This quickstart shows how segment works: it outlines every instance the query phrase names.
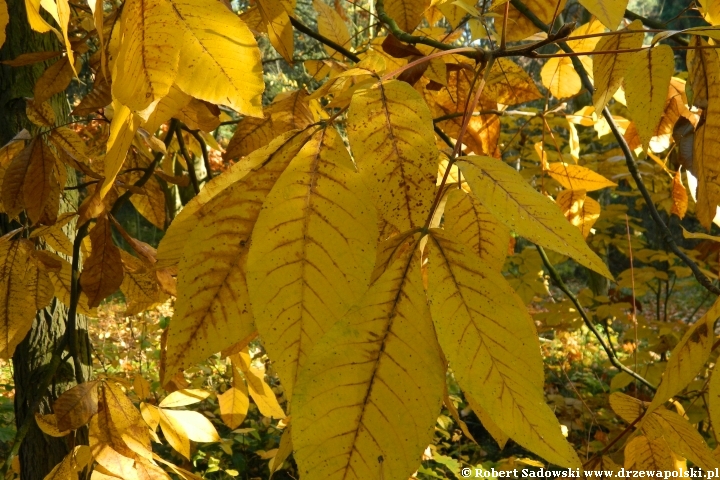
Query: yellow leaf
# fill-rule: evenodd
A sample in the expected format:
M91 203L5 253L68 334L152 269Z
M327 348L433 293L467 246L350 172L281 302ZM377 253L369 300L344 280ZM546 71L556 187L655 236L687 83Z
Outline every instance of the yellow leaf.
M220 415L223 421L229 428L234 429L240 426L246 417L249 405L249 400L247 388L244 382L238 382L218 396L218 402L220 410Z
M514 105L538 99L542 97L534 82L525 70L509 58L502 57L495 60L487 79L485 87L483 91L483 95L496 102L506 105Z
M123 37L121 47L116 61L112 83L112 94L118 101L132 110L139 112L148 108L152 110L154 104L167 95L177 75L181 43L178 39L179 26L169 0L128 0L123 7Z
M236 163L223 173L215 177L205 185L203 189L185 205L169 226L158 247L156 268L164 268L177 266L181 260L188 236L195 227L202 216L201 210L208 202L223 191L229 186L241 179L253 169L269 161L277 155L293 156L307 138L295 131L291 131L279 136L268 145L254 152ZM288 148L296 150L287 152Z
M166 439L174 449L186 458L190 459L190 449L189 440L200 442L218 442L220 439L214 427L208 419L198 412L190 411L167 410L161 408L159 411L159 422Z
M56 120L55 114L49 102L36 102L29 98L26 102L26 114L31 122L40 127L52 127Z
M272 45L279 54L289 63L293 63L293 53L294 49L293 30L288 13L280 0L258 0L257 5L261 16L266 26L269 38Z
M63 393L53 404L53 408L57 421L57 428L62 431L67 430L73 430L79 428L87 423L94 414L98 413L98 381L91 381L77 385Z
M56 297L66 306L69 306L71 297L70 290L72 271L71 264L63 259L58 258L61 262L61 270L58 272L48 272L54 287ZM77 312L80 314L97 317L97 312L95 308L89 307L87 295L81 291L77 308ZM47 236L43 236L46 240L53 237Z
M293 451L291 432L291 425L288 425L284 430L280 440L276 455L269 461L268 467L271 473L272 474L282 468L284 462Z
M89 168L91 162L87 155L87 147L81 137L74 131L67 127L62 126L54 129L50 132L48 139L56 148L59 152L63 152L72 158L72 159L85 165Z
M157 179L153 176L149 180L142 188L142 192L136 194L130 197L130 201L140 214L160 230L165 230L166 212L165 194Z
M200 402L210 396L210 393L204 390L196 389L182 389L171 393L164 399L163 399L159 405L162 408L172 408L190 405L196 403Z
M673 204L671 213L676 215L681 219L683 219L687 210L689 201L687 192L682 182L681 172L679 169L673 178L672 189L672 196Z
M28 240L20 239L0 244L0 358L7 359L11 358L16 347L24 338L32 326L36 310L35 300L32 296L25 277L32 245Z
M464 246L451 240L440 230L433 229L427 244L430 250L428 292L430 306L439 341L461 388L469 393L507 435L521 445L555 464L575 468L581 464L574 450L562 435L559 422L545 402L543 394L544 376L539 343L534 325L522 301L499 272L492 271L479 260L468 253Z
M505 164L502 160L486 157L465 157L457 164L467 179L474 194L489 211L498 219L520 235L533 242L571 257L579 263L611 279L611 274L604 263L587 245L578 231L568 223L556 205L546 197L534 190L517 171Z
M81 471L91 462L92 458L89 447L85 445L80 445L74 447L64 458L61 462L54 467L50 473L44 477L44 480L63 480L78 479L77 472Z
M516 41L524 39L540 31L536 25L513 6L511 5L509 11L506 38L509 41ZM565 9L566 0L530 0L526 0L522 3L543 22L546 24L550 23L553 18L555 11L561 12ZM505 6L502 4L507 2L500 2L498 7L495 7L493 11L498 14L503 15ZM502 23L496 20L495 24L498 31L499 36L502 31Z
M38 426L44 433L53 437L61 437L66 435L71 432L68 430L61 431L57 426L57 419L55 414L41 415L35 412L35 419Z
M673 453L683 456L705 470L712 470L720 467L720 462L715 458L697 429L684 418L677 413L661 407L642 417L641 421L636 424L650 440L662 438L666 441ZM634 422L644 411L648 404L623 394L617 392L610 395L610 405L615 412L628 423Z
M264 378L265 375L263 371L255 367L249 367L244 372L249 392L260 412L263 416L281 419L287 417L279 404L275 394Z
M485 429L488 431L501 449L505 447L509 438L493 420L489 413L471 396L466 393L465 395L469 405L475 413Z
M624 450L625 462L624 467L629 470L642 471L674 470L672 459L672 453L666 441L662 437L654 440L642 435L633 438L627 443Z
M85 262L79 280L82 290L88 296L88 303L91 308L99 305L101 301L119 289L122 283L124 274L122 266L120 250L113 242L111 225L106 215L99 217L97 222L89 234L92 250L90 255Z
M571 223L579 228L585 239L591 232L592 227L599 218L601 209L600 204L592 198L586 195L586 190L562 190L557 197L556 202L565 216Z
M133 388L136 394L140 399L148 398L151 392L150 389L150 384L142 375L138 374L134 376L133 384Z
M352 49L351 38L346 23L336 11L322 0L313 0L313 6L317 13L318 32L325 37L342 46L350 50ZM343 60L343 55L326 45L324 45L327 54L332 58Z
M431 112L419 94L407 83L395 80L373 84L370 88L357 91L352 98L348 114L348 137L361 176L370 189L377 207L384 219L401 231L424 225L435 195L433 187L437 171L437 148L435 144Z
M107 194L114 184L117 175L122 167L135 134L140 124L140 118L136 115L127 107L115 101L113 102L114 110L114 115L110 127L110 133L107 143L107 151L104 161L104 173L105 179L102 184L100 191L100 198L104 198Z
M36 223L41 220L47 206L53 199L53 186L58 183L54 169L57 163L56 156L46 143L38 139L32 146L27 165L24 181L22 185L25 211L32 222ZM14 179L13 163L6 172L6 179Z
M696 130L693 148L693 169L698 181L697 194L696 214L697 218L704 227L709 230L717 210L717 206L720 201L720 184L716 181L720 174L720 166L716 160L720 154L720 60L715 49L702 48L688 51L687 61L692 80L693 94L696 99L702 98L706 99L705 123ZM696 36L690 46L708 47L708 43Z
M508 227L502 223L480 203L478 199L459 190L453 190L448 196L444 214L444 227L450 236L467 247L494 271L501 271L505 262L511 235Z
M595 47L602 37L600 36L592 36L576 40L570 40L574 37L576 37L599 34L605 31L603 24L595 18L592 18L589 22L580 26L571 32L568 38L567 44L574 52L586 52L593 51ZM587 72L590 74L593 72Z
M57 20L62 32L62 36L64 43L69 66L74 75L77 76L77 69L74 64L75 62L72 46L69 36L71 13L70 4L68 0L56 0L57 16L56 20Z
M714 330L715 322L720 315L720 299L688 330L680 341L673 349L659 385L652 402L648 408L646 414L651 412L662 405L672 397L684 389L697 375L709 358L712 346L715 339Z
M556 57L548 60L543 67L541 71L541 79L544 86L549 89L552 95L559 99L570 97L578 93L582 88L582 83L580 78L575 70L570 57Z
M54 287L48 273L36 262L31 262L28 266L25 279L26 287L34 304L36 310L41 310L49 305L54 295Z
M628 0L580 0L580 2L590 13L598 18L605 26L611 30L615 30L622 19L623 19L628 2Z
M617 186L617 184L611 181L591 170L585 167L577 165L569 165L565 163L557 162L553 162L548 165L548 173L564 187L568 189L592 191L598 190L604 188Z
M370 195L361 178L355 171L350 157L337 131L331 126L316 132L292 160L266 198L253 232L253 240L247 262L247 279L256 325L289 399L300 368L316 342L365 292L373 266L377 234L377 220Z
M716 25L720 24L720 2L713 0L700 0L700 10L704 17L706 21L712 25Z
M248 28L224 3L215 1L209 2L202 0L171 0L172 7L177 15L180 28L175 34L175 39L182 35L181 54L176 82L179 88L193 97L213 103L226 105L242 114L258 117L262 117L261 98L264 87L262 76L261 55L256 42Z
M308 139L309 134L305 132L286 139L284 144L274 143L258 155L236 164L237 168L217 177L201 191L199 197L214 184L222 192L210 200L203 196L204 206L199 201L192 206L186 222L182 227L187 229L174 239L185 252L180 262L178 280L178 296L175 307L175 314L169 328L164 382L172 378L176 372L236 343L253 333L255 326L247 291L245 266L252 232L263 202L288 164ZM162 243L157 258L163 255ZM226 188L228 180L233 182Z
M126 303L125 315L131 315L140 313L162 303L169 297L161 288L156 272L144 270L136 272L126 271L120 289L123 293L125 297Z
M139 480L134 465L134 452L129 449L111 422L107 410L103 409L91 418L89 425L89 445L97 464L103 467L103 473L128 480Z
M28 169L31 162L35 159L35 163L39 163L44 164L43 160L46 155L52 155L52 153L40 138L35 137L26 147L16 154L4 172L3 182L1 191L3 207L9 218L14 218L18 216L25 206L23 191L27 176ZM32 196L31 201L36 202L37 198ZM33 194L29 190L28 194Z
M673 50L667 45L661 45L634 53L630 59L630 65L625 76L625 88L627 105L645 149L654 135L663 113L674 68L674 57Z
M0 46L1 48L6 39L6 28L9 23L9 14L7 4L5 0L0 0Z
M56 29L49 25L45 19L40 15L40 8L41 0L25 0L25 8L29 25L34 30L40 33L52 31L60 38L60 33Z
M445 379L445 367L433 329L422 283L417 239L413 247L400 254L390 268L372 285L358 305L333 327L315 348L300 376L292 405L292 419L294 455L304 479L333 479L408 478L417 468L423 451L432 440L433 428L442 402Z
M73 66L70 62L69 57L62 57L52 65L45 70L41 76L36 82L34 88L34 101L40 103L44 102L56 94L64 91L70 83L74 75Z
M389 17L396 21L399 28L406 32L413 32L420 23L422 19L422 14L431 5L431 0L384 0L384 8Z
M158 407L144 403L140 403L140 408L141 414L144 420L153 432L156 430L159 423L160 416Z
M593 95L593 103L595 111L599 115L621 85L628 69L632 66L634 56L630 53L609 54L595 55L593 59L593 77L595 84L595 91ZM639 48L643 41L642 24L639 20L635 20L625 29L620 34L604 37L596 44L595 51L622 50Z

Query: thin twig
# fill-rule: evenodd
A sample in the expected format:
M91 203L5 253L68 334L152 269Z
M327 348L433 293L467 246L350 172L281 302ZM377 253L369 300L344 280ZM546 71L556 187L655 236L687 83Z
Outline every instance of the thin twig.
M325 45L326 45L340 53L347 58L355 62L360 62L360 58L355 54L346 49L346 48L327 38L305 25L295 18L291 16L290 19L292 26L299 31L311 37Z
M607 355L610 362L614 367L621 371L626 373L642 383L655 392L656 387L644 378L631 369L621 363L617 357L613 354L613 350L607 345L604 339L599 332L588 316L584 308L580 303L576 296L572 293L553 266L550 262L542 246L536 245L536 247L544 264L548 271L551 278L559 289L569 298L582 318L585 324L590 330L596 338Z
M189 174L194 191L196 195L200 192L199 184L194 164L194 159L190 157L188 152L183 138L180 129L176 129L175 133L178 141L180 151L187 165L188 174Z
M210 164L207 150L207 146L204 140L197 130L191 130L184 127L185 130L193 136L198 143L199 143L204 164L206 171L206 175L205 179L206 181L212 178L212 172Z

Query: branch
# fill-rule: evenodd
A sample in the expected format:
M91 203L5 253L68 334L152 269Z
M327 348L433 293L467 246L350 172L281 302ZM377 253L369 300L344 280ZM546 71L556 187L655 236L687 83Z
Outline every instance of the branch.
M455 47L427 37L415 36L403 31L391 17L384 11L384 0L376 0L376 10L379 18L387 27L394 36L405 43L414 44L422 44L430 46L439 50L450 50L455 48ZM487 53L480 49L471 52L459 53L462 55L473 59L479 62L487 61Z
M689 267L700 284L709 291L720 296L720 288L713 285L711 281L700 269L691 258L680 249L671 232L662 219L644 183L637 167L633 153L617 126L608 108L606 106L602 112L625 157L627 167L647 205L654 222L660 230L665 241L670 249ZM525 7L520 0L511 0L513 5L539 28L547 32L549 27ZM570 57L574 67L581 79L585 88L590 92L594 92L594 86L582 64L576 57ZM559 42L558 46L567 53L573 53L572 49L564 42Z
M292 25L299 31L317 40L323 44L337 51L347 58L357 63L361 60L358 56L335 42L314 31L295 18L291 16L290 19Z
M556 285L571 301L575 305L576 309L581 316L584 322L597 339L606 353L611 364L619 370L626 373L639 381L655 392L655 386L631 369L621 363L615 355L613 350L609 347L600 333L590 319L577 298L569 289L550 262L542 246L536 245L539 254L552 279Z
M206 182L212 178L212 173L206 144L204 140L197 130L190 130L183 126L182 128L192 135L195 139L200 145L204 164L206 171L206 178L202 181Z
M178 127L175 131L181 153L186 162L189 175L196 195L200 192L199 184L194 164L194 160L189 155L180 129Z
M644 17L640 15L629 10L625 10L624 17L630 20L640 20L644 25L653 29L661 29L666 30L667 26L662 22ZM689 45L689 41L674 36L670 38L677 43L683 45Z

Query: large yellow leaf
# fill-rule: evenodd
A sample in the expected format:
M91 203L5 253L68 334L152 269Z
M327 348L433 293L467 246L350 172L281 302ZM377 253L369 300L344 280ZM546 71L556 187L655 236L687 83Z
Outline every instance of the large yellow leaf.
M568 189L575 190L595 191L604 188L617 186L617 184L607 179L601 175L586 167L558 162L548 163L548 173L564 187Z
M293 38L293 30L288 13L280 0L257 0L258 9L266 27L271 44L276 50L287 62L292 63L294 47Z
M522 301L507 283L501 273L493 271L468 252L464 246L451 240L440 230L432 230L427 246L430 250L428 292L432 316L440 343L461 388L472 396L504 433L521 445L555 464L574 468L580 466L580 462L574 450L562 435L559 422L545 402L543 392L544 375L539 343L534 325Z
M265 201L253 233L253 240L247 263L247 279L256 325L289 399L299 370L315 343L365 292L372 272L377 235L377 220L370 195L358 174L354 170L350 157L340 137L332 126L317 132L299 152L282 175Z
M178 266L190 233L195 227L202 216L202 208L211 200L231 185L241 179L251 171L279 155L294 155L294 153L288 153L286 148L293 148L297 141L305 142L306 138L300 133L293 131L279 136L266 146L257 150L232 166L227 170L214 178L204 186L202 190L186 204L169 226L158 247L157 258L157 268L164 268Z
M423 12L430 6L431 0L384 0L384 7L386 12L397 24L400 29L406 32L413 32L422 19Z
M198 0L170 0L181 28L176 32L176 38L182 37L181 51L178 74L176 82L180 89L196 98L218 104L226 105L243 114L258 117L262 117L261 98L264 87L262 76L261 55L254 37L245 25L223 2Z
M85 262L80 277L80 284L88 299L88 303L91 308L99 305L101 301L119 289L124 275L119 248L115 245L112 236L111 225L106 215L99 217L97 223L91 230L89 235L92 248L91 253Z
M313 0L313 6L317 13L318 32L325 37L348 49L352 48L350 35L346 24L342 17L331 7L322 0ZM328 55L332 58L343 60L343 55L327 45L323 45Z
M580 234L563 216L559 209L551 200L534 190L517 171L508 166L502 160L486 157L467 157L457 164L465 176L474 194L491 213L515 232L533 242L571 257L581 264L609 278L613 278L607 267L597 255L589 248Z
M544 86L549 89L553 96L559 99L570 97L580 92L582 85L581 79L575 70L570 57L556 57L548 60L543 67L541 71L541 79Z
M625 462L624 467L629 470L643 471L674 470L673 466L672 453L666 441L662 438L654 439L650 439L644 435L640 435L631 439L626 445L624 450Z
M627 105L645 149L654 135L664 111L670 85L670 80L674 71L674 57L673 50L667 45L660 45L652 48L643 50L632 54L629 67L625 79L625 89Z
M450 236L465 245L487 265L495 271L502 270L506 257L511 236L509 228L488 211L476 197L467 194L460 190L453 190L448 196L444 212L444 227Z
M390 80L356 92L352 99L348 114L348 135L353 153L362 177L371 190L375 203L383 218L401 231L424 225L435 195L434 189L438 155L435 143L431 112L419 94L407 83L395 80Z
M431 441L435 422L442 403L445 378L445 367L434 332L422 283L416 235L412 248L406 250L370 288L359 304L332 328L316 347L301 373L293 400L292 439L299 470L304 479L407 479L418 467L423 451Z
M698 180L696 214L699 221L708 231L716 214L717 206L720 201L720 164L717 160L720 156L720 59L715 49L702 48L695 50L689 50L687 60L691 76L694 96L705 97L707 104L705 115L705 123L696 130L693 150L693 165L694 173ZM705 47L709 45L703 40L697 39L692 42L694 46Z
M22 239L0 243L0 358L6 359L11 358L16 347L24 338L31 327L35 316L36 306L26 279L26 271L32 244L26 240Z
M132 110L139 112L156 103L169 92L177 74L181 43L179 39L179 26L169 0L128 0L123 6L123 37L121 47L116 61L112 83L112 93L115 98Z
M595 111L599 115L621 85L625 75L632 63L634 56L630 53L613 53L593 56L593 78L595 85L595 91L593 95L593 103ZM622 50L639 48L643 41L642 24L639 20L635 20L620 34L604 37L596 44L595 51Z
M563 190L558 195L556 201L563 214L571 223L579 228L584 238L587 238L593 225L599 218L601 209L600 204L595 200L587 195L585 190Z
M674 453L683 456L705 470L712 470L720 467L720 462L715 458L697 429L684 418L677 413L661 407L642 417L641 421L635 425L645 433L649 440L663 438ZM643 413L648 404L632 397L616 392L610 396L610 405L615 412L628 423L632 423Z
M685 334L678 344L673 348L660 384L648 409L648 413L659 407L687 386L698 374L708 360L715 337L714 332L714 323L720 315L720 300L718 300Z
M625 10L629 0L580 0L580 2L588 11L599 19L605 26L611 30L615 30L624 16Z
M199 202L194 205L198 209L186 217L185 231L177 239L184 252L179 264L178 291L175 313L169 328L164 382L171 379L177 371L205 359L214 353L230 346L249 336L255 329L247 291L245 265L252 232L263 202L282 172L307 140L309 136L304 132L281 145L272 145L264 155L252 160L248 169L224 173L232 179L234 174L251 172L224 189L203 207ZM207 185L200 193L211 187Z
M166 439L173 448L186 458L190 459L190 440L198 442L214 442L221 441L215 428L207 418L198 412L181 410L175 410L159 408L159 423Z
M136 115L127 107L115 101L113 102L114 110L114 115L110 127L110 133L107 143L107 152L104 159L104 174L105 178L100 189L100 197L104 198L112 187L116 177L122 167L135 134L140 125L140 118Z
M496 59L486 81L485 89L483 91L483 95L496 102L506 105L514 105L538 99L542 97L534 82L525 70L512 60L506 57Z

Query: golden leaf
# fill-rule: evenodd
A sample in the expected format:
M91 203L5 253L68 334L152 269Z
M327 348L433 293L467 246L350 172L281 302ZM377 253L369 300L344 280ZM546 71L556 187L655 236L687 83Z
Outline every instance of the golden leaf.
M676 215L681 219L683 219L687 210L689 201L687 192L683 184L680 170L678 170L673 178L672 189L672 196L673 204L671 213Z
M570 97L578 93L582 88L582 83L580 78L575 70L570 57L556 57L548 60L543 67L541 71L541 79L544 86L549 89L552 95L559 99Z
M548 173L564 187L568 189L592 191L598 190L604 188L617 186L617 184L607 179L601 175L586 167L558 162L553 162L548 165Z
M605 26L611 30L615 30L625 14L625 10L629 0L580 0L580 2L589 12L600 20Z
M667 45L660 45L652 48L643 50L632 54L629 67L625 76L625 90L628 108L644 147L647 148L651 138L654 136L665 108L671 78L674 71L674 57L673 50Z
M285 461L293 451L291 431L291 425L288 425L284 430L282 434L276 454L270 461L268 465L271 474L281 469Z
M99 217L97 223L90 231L90 239L92 250L83 267L79 281L83 291L88 296L88 306L97 307L103 299L118 290L123 280L123 270L119 248L115 245L112 236L111 225L106 215Z
M210 396L210 393L204 390L198 389L180 389L182 390L177 390L171 393L164 399L163 399L159 405L162 408L172 408L190 405L200 402Z
M633 57L632 53L613 53L609 54L595 55L593 59L593 77L595 84L595 91L593 95L593 104L598 116L621 85L627 71L632 65ZM642 24L639 20L635 20L625 29L620 34L604 37L596 44L595 51L605 51L635 49L640 47L643 41Z
M416 246L401 253L389 269L372 285L358 305L332 327L316 347L301 373L293 400L292 439L299 470L306 479L331 479L408 478L417 468L423 451L431 441L435 422L442 402L445 379L445 365L434 333L420 274L420 257Z
M67 127L61 126L53 129L48 137L49 142L55 146L58 151L64 152L74 160L83 164L89 168L83 172L88 172L90 165L90 160L87 155L87 147L81 137L74 131Z
M223 421L229 428L234 429L240 426L246 417L249 405L249 400L247 388L244 382L236 382L222 394L218 395L218 402L220 410L220 415Z
M502 431L521 445L555 464L574 468L579 466L580 462L574 450L562 435L559 423L544 400L543 389L544 375L539 343L534 325L523 303L501 274L490 269L468 252L464 246L449 239L441 230L433 229L428 241L430 251L428 291L430 307L438 338L461 388L472 396L497 425L502 425Z
M61 270L58 272L49 272L50 278L53 284L56 297L66 306L70 306L72 269L70 263L58 257L61 262ZM81 291L76 311L80 314L97 317L97 312L95 308L89 307L87 295ZM53 237L43 236L46 240Z
M281 419L286 417L286 416L277 399L275 394L270 386L264 379L265 375L263 371L255 367L249 367L244 372L247 383L248 390L250 395L253 399L259 410L262 415L271 418Z
M150 177L149 181L142 186L142 192L134 195L130 197L130 201L140 214L160 230L165 230L166 212L165 194L156 177Z
M36 82L34 88L34 102L41 103L51 98L52 96L65 90L74 76L73 67L68 57L63 57L44 71L40 78Z
M586 190L562 190L557 197L556 202L565 216L571 223L579 228L585 239L591 232L592 227L599 218L601 210L600 204L596 200L586 195Z
M264 87L262 76L261 54L251 33L241 19L221 2L208 2L201 0L170 0L177 17L180 28L174 35L182 35L181 53L176 83L182 91L199 99L218 104L226 105L242 114L258 117L262 117L261 98Z
M352 49L351 38L346 24L342 17L331 7L322 0L313 0L313 7L317 13L318 32L326 38L330 39L337 44L350 50ZM327 54L332 58L342 61L343 55L327 45L323 45Z
M465 396L470 406L475 413L485 429L488 431L501 449L505 447L509 438L493 420L489 413L471 396L465 392Z
M486 97L496 102L506 105L514 105L538 99L542 97L534 82L525 70L509 58L501 57L496 60L486 80L486 84L483 93Z
M35 412L35 419L38 426L44 433L53 437L61 437L67 435L71 430L65 430L61 431L57 425L57 419L55 414L41 415Z
M693 169L698 181L697 194L696 214L697 218L704 227L709 230L717 210L717 206L720 201L720 167L716 161L720 152L720 93L720 60L715 49L702 48L695 50L689 50L687 59L693 84L693 90L694 98L702 98L703 94L707 100L707 109L705 115L705 123L696 130L693 148ZM692 41L692 46L705 47L709 44L696 36ZM704 75L704 81L695 80ZM706 90L704 94L699 82Z
M23 192L23 202L27 215L34 224L41 220L47 207L53 200L53 192L59 197L59 193L52 188L58 183L55 172L57 161L56 156L46 143L38 139L33 145L28 159L27 168L22 186ZM10 177L10 173L13 165L11 165L6 173L6 179Z
M75 386L63 393L53 404L53 408L57 421L57 428L62 431L67 430L73 430L79 428L87 423L94 414L98 413L98 381L90 381Z
M73 448L64 458L61 462L54 467L44 478L44 480L63 480L78 479L77 472L81 472L92 460L92 455L88 446L84 445L78 445Z
M47 23L40 13L40 8L41 0L25 0L25 8L29 25L34 30L41 33L52 31L59 37L61 36L59 32Z
M49 102L36 102L31 99L26 99L26 114L29 120L36 125L42 127L52 127L56 120L55 114Z
M540 31L540 30L531 20L524 16L521 12L511 5L509 9L506 38L509 41L516 41L524 39ZM566 0L530 0L526 0L522 3L543 22L547 24L551 21L556 10L561 13L565 8ZM502 4L507 2L500 2L494 11L502 16L505 7ZM496 21L496 26L499 36L502 31L502 23Z
M259 12L265 24L271 44L280 55L289 63L293 63L293 53L294 49L293 30L288 13L280 0L258 0L257 4Z
M395 21L400 29L406 32L413 32L420 23L422 19L423 12L430 6L432 0L384 0L384 8L389 17Z
M133 388L136 394L140 399L148 398L151 392L150 389L150 385L148 381L140 374L136 374L133 381Z
M315 133L292 160L266 198L252 234L252 244L247 261L247 279L255 322L287 395L290 399L298 371L317 340L365 293L373 266L377 233L377 221L371 198L360 176L354 170L351 159L338 133L330 126Z
M0 46L1 48L6 39L6 28L9 23L9 14L7 4L5 0L0 0Z
M20 239L0 243L0 358L7 359L11 358L16 347L24 338L32 326L35 317L36 303L28 284L26 273L29 263L29 254L32 249L32 245L27 239Z
M476 197L467 194L459 190L454 190L448 195L444 213L444 228L450 236L467 247L492 269L496 271L502 271L510 240L510 230L482 205Z
M201 442L214 442L221 441L215 429L208 419L198 412L161 409L159 411L159 423L165 437L168 442L175 450L186 458L190 459L190 440Z
M287 139L281 145L273 144L253 158L247 158L247 164L238 161L235 169L217 177L204 188L198 198L215 183L219 189L225 186L220 179L225 176L236 181L217 195L204 206L198 201L192 208L196 211L187 215L188 222L183 228L191 229L175 239L185 250L179 265L178 290L175 313L169 331L164 382L173 377L176 372L206 358L216 352L228 347L249 336L255 329L247 291L245 266L251 235L264 200L285 168L307 140L309 134L303 133ZM162 243L158 252L158 267L164 252ZM179 217L172 224L177 224Z
M134 468L134 459L135 455L133 451L129 449L113 425L106 409L101 409L99 413L91 418L89 425L89 445L93 455L98 465L103 466L107 473L113 476L129 480L139 480L136 470Z
M167 95L177 75L181 43L178 39L179 26L169 0L128 0L123 6L123 39L113 72L112 87L112 95L121 103L137 113L149 107L151 111L154 104Z
M114 107L114 115L110 127L110 133L107 143L107 151L104 161L104 174L105 178L99 191L100 199L104 198L113 186L117 175L122 167L135 134L140 125L140 118L136 115L127 107L115 101L113 103Z
M47 271L39 265L39 262L30 262L26 272L25 283L36 310L41 310L49 305L54 295L54 287Z
M627 443L624 450L625 460L624 467L629 470L644 471L673 470L672 453L666 441L662 438L652 439L642 435L633 438Z
M474 194L488 210L511 229L533 242L571 257L581 264L609 278L613 278L607 267L595 253L591 251L578 231L568 223L556 205L546 197L534 190L522 177L518 172L500 160L487 157L464 157L464 160L457 163L470 185Z
M377 207L383 218L402 232L425 223L435 195L433 188L437 171L437 148L435 144L431 112L419 94L407 83L395 80L377 83L366 89L357 91L352 98L348 114L348 137L361 176L370 189Z

